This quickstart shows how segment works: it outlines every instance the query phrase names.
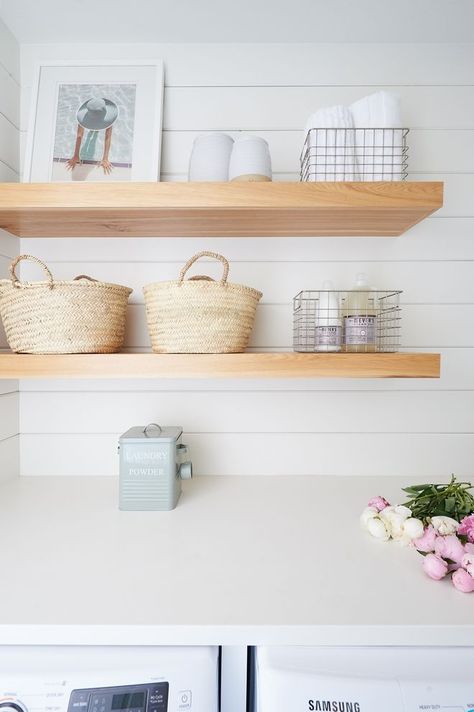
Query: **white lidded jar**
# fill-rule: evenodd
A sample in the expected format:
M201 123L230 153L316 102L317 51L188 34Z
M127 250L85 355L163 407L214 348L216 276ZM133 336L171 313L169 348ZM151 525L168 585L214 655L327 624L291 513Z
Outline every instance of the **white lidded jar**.
M344 351L355 353L376 352L377 324L375 294L371 289L368 283L367 276L363 273L357 273L356 281L352 291L347 292L347 297L344 302L342 309L344 324Z
M188 181L214 182L220 182L227 181L229 177L229 166L230 158L234 141L229 135L219 132L213 132L199 135L195 138L190 158L189 164Z
M271 158L268 143L262 138L258 136L246 135L237 137L234 143L230 159L229 168L229 180L234 181L264 182L272 180L272 175Z
M320 291L318 303L316 311L315 328L315 351L320 352L337 352L341 350L342 338L342 329L338 293L334 291L334 287L332 281L325 281L323 284L323 290Z

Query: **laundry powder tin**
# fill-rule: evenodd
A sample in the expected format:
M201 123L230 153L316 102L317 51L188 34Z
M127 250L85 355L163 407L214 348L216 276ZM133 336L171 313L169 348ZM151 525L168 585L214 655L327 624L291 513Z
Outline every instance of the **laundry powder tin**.
M130 429L119 438L120 467L119 508L123 510L145 511L149 510L162 511L172 510L176 507L181 493L181 479L192 479L192 464L188 458L188 447L181 442L183 431L179 426L164 427L153 423L146 426L137 426Z

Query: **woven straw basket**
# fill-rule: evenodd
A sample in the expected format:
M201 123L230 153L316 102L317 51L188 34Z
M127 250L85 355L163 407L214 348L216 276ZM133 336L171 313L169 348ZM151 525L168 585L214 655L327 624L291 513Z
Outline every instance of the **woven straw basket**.
M148 327L154 353L234 353L244 351L248 344L255 318L256 307L263 293L249 287L228 282L229 262L221 255L210 252L200 252L190 259L182 269L178 281L156 283L145 286L144 290ZM209 277L199 275L186 280L185 276L190 267L204 255L221 261L224 267L222 278L218 282Z
M127 302L132 290L124 286L97 281L84 275L78 276L72 281L55 281L48 267L38 259L30 255L23 255L16 258L10 266L11 279L0 280L0 312L10 349L19 353L52 354L85 353L109 353L117 351L122 347L124 339ZM31 260L41 265L47 276L47 281L33 282L21 282L14 271L21 260Z

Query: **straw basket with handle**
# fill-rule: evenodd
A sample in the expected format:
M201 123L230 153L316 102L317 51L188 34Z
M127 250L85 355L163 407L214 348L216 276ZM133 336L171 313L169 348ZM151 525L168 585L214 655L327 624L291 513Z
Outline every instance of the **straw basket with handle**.
M157 353L235 353L244 351L248 345L255 318L256 307L263 293L249 287L228 282L229 264L225 257L216 253L204 251L195 255L184 266L177 281L153 283L144 287L147 320L153 351ZM223 265L223 273L219 282L207 276L198 275L185 280L185 276L190 267L202 257L209 257L220 261Z
M132 290L125 286L97 281L85 275L81 275L70 281L58 281L54 279L50 270L41 260L30 255L21 255L14 260L10 266L11 279L0 280L0 313L10 348L17 353L50 354L89 353L109 353L117 351L123 346L127 303ZM40 265L46 273L47 281L21 282L16 274L16 267L23 260L31 260Z

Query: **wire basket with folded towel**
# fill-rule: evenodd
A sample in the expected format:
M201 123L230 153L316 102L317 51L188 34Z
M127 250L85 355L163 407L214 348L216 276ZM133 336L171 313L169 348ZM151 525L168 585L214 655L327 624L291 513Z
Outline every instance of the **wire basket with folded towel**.
M381 91L359 100L348 107L340 105L319 110L310 116L306 124L306 136L300 159L302 181L398 181L406 179L408 172L408 155L407 136L409 129L402 127L399 96L389 92Z

